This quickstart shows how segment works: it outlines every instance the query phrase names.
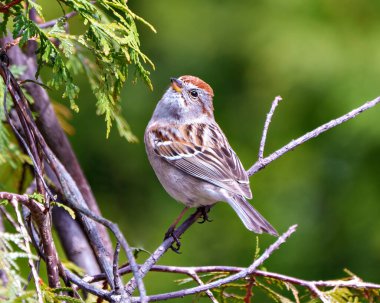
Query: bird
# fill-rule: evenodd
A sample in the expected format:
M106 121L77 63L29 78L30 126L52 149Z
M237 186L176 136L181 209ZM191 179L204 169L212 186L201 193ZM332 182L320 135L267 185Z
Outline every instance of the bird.
M144 141L148 159L159 181L170 196L185 205L185 209L194 207L206 209L220 201L227 202L237 214L247 229L257 234L266 233L274 236L278 236L277 232L271 225L246 199L252 198L248 175L240 160L230 145L225 135L215 120L213 102L214 93L211 86L196 76L186 75L177 78L170 78L170 85L157 105L145 130ZM203 211L204 219L208 219L205 211Z

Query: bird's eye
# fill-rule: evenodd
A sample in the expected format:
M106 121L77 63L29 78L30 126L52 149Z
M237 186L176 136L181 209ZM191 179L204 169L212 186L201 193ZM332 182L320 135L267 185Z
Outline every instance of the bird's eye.
M198 97L198 93L197 90L193 89L194 90L190 90L190 94L193 98L197 98Z

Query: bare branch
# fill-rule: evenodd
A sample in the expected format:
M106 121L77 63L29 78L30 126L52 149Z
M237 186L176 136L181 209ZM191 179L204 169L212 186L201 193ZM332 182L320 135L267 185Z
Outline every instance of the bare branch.
M258 160L260 161L263 159L264 155L264 151L266 140L267 134L271 120L275 110L277 107L280 101L282 101L282 97L280 96L276 96L272 103L271 109L267 115L267 117L264 126L262 137L259 149Z
M294 149L305 142L320 135L322 133L357 116L359 114L377 105L380 101L380 96L375 99L367 102L361 106L340 117L322 125L319 127L292 141L286 145L265 158L260 160L260 159L247 171L249 176L251 176L267 166L269 164L286 153Z
M203 281L202 281L196 273L195 271L189 271L188 275L194 279L199 285L204 285ZM213 303L218 303L217 299L214 296L210 289L209 289L205 291L207 295Z

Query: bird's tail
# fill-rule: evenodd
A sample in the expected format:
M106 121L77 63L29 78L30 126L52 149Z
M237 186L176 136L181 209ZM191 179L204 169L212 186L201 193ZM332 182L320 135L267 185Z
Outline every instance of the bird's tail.
M232 207L238 215L241 220L244 224L247 229L256 233L260 234L264 232L270 234L274 236L278 236L277 232L271 225L258 211L254 209L252 205L245 200L245 198L239 195L235 195L230 198L228 202Z

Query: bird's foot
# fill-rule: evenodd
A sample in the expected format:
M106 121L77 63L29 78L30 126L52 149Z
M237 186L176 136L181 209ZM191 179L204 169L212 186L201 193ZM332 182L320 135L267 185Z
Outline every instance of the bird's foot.
M202 224L206 222L206 221L208 222L212 222L212 218L211 220L208 216L208 212L210 211L210 206L202 206L204 207L200 207L197 209L201 211L201 220L203 220L197 223Z
M175 230L174 227L171 226L165 234L164 240L168 239L168 238L172 237L174 241L170 247L175 253L180 254L181 252L179 251L181 246L181 243L179 239L175 234Z

